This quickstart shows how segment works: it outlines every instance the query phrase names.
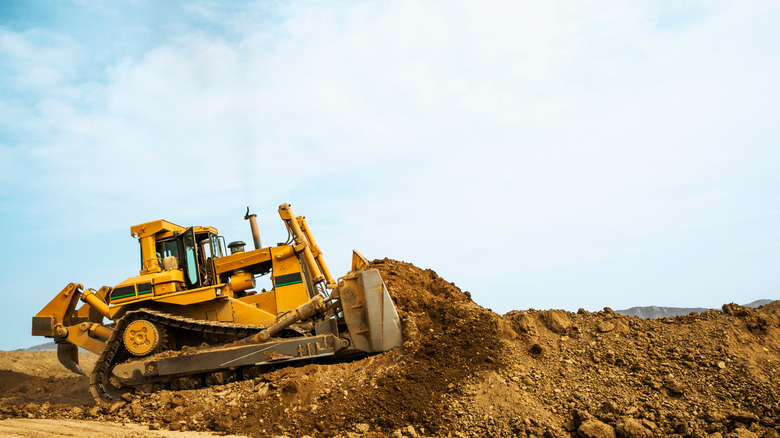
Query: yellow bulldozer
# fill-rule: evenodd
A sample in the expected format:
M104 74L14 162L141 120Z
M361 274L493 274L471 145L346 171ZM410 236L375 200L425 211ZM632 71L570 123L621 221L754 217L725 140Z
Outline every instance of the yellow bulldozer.
M58 358L65 367L77 373L84 374L78 362L78 346L99 355L90 377L90 390L97 403L112 403L131 391L183 390L257 377L270 367L289 362L331 357L343 358L358 354L383 352L402 345L399 317L379 272L369 268L368 261L355 250L350 272L337 280L332 277L304 217L294 215L289 204L282 204L278 211L288 230L288 241L271 247L262 247L256 216L247 210L244 218L250 222L254 250L245 250L245 243L237 240L225 246L225 240L214 227L196 226L187 228L162 220L131 226L131 235L139 241L142 261L139 275L125 280L113 287L86 289L80 284L70 283L32 319L32 334L53 338L58 345ZM256 291L256 279L270 274L271 290Z

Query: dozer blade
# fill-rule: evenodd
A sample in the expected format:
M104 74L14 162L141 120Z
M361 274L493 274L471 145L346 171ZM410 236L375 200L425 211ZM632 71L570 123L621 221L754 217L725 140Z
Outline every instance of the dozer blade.
M85 375L85 374L79 364L78 351L78 347L72 343L66 342L57 343L57 356L62 365L76 374Z
M387 351L402 345L402 337L399 316L379 272L375 269L358 272L345 280L344 285L340 287L340 298L342 302L342 309L351 339L355 348L369 353Z

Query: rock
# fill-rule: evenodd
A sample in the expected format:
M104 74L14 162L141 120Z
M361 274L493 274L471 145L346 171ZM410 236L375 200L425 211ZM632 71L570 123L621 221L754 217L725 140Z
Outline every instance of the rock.
M736 411L728 414L728 418L730 421L742 423L748 425L754 422L758 422L759 420L758 416L750 412L744 411Z
M643 426L641 421L633 418L622 418L616 425L615 429L617 437L624 438L648 438L653 436L652 432Z
M512 340L517 338L518 334L513 330L510 323L502 319L497 322L497 330L501 333L503 338Z
M548 310L541 313L541 318L546 327L555 333L559 334L563 334L567 331L571 324L571 321L566 312L560 310L556 310Z
M674 422L673 427L676 433L681 435L684 436L688 436L690 433L690 427L687 422L683 421L679 421L675 423Z
M138 419L143 415L144 411L144 409L140 406L136 405L132 405L130 411L132 418L137 419Z
M738 305L734 303L730 303L728 304L724 304L722 307L723 312L729 315L740 317L750 315L751 309Z
M602 333L606 333L611 331L615 329L615 325L611 322L607 321L600 321L597 325L597 327L598 331Z
M166 410L162 416L162 420L166 423L173 423L177 421L178 419L178 415L172 410Z
M736 428L735 430L727 434L726 434L724 438L758 438L758 435L746 429L742 428Z
M217 415L213 420L213 426L215 430L220 431L226 432L232 429L234 423L232 419L228 416L224 415Z
M110 405L108 409L108 413L111 414L115 414L126 404L123 402L115 402Z
M369 431L370 429L370 425L366 423L358 423L354 425L354 430L359 433L363 433L363 434Z
M704 418L707 422L712 423L720 423L727 419L727 415L721 412L717 411L708 411L704 416Z
M611 400L603 403L602 404L600 408L600 411L607 414L615 414L620 412L620 408L616 402Z
M671 395L682 395L685 390L685 385L673 378L669 377L664 380L664 387L668 390Z
M578 433L585 438L616 438L615 430L609 425L595 419L591 419L582 423L578 429Z
M88 410L88 415L92 417L97 417L101 412L101 407L96 405L97 406L95 406Z
M652 431L656 429L657 427L657 425L652 421L647 419L643 419L642 421L641 419L641 424L647 429L651 430Z
M183 396L179 394L176 394L171 397L170 402L175 406L182 406L186 404L186 400Z
M523 313L517 320L516 324L519 331L532 337L538 335L537 327L535 321L527 314Z

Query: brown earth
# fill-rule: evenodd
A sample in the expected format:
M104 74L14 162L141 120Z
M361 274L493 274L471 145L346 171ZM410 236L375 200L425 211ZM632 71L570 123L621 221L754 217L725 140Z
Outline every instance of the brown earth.
M404 348L343 363L313 363L273 370L254 380L197 390L136 395L108 409L90 404L85 378L35 377L19 373L36 368L31 366L0 376L0 418L35 418L113 421L145 425L154 430L214 431L255 436L455 436L618 437L779 437L780 421L780 301L753 310L729 303L721 310L651 321L617 314L607 308L599 312L548 310L513 311L501 316L472 302L469 295L430 271L402 262L385 259L372 264L381 271L401 316L405 339Z
M55 437L85 437L118 438L193 438L215 437L215 434L203 432L185 432L165 430L158 430L152 431L146 426L140 424L103 422L80 420L8 418L0 421L0 437L50 438ZM242 438L237 436L231 435L223 438Z
M74 377L73 373L61 365L57 359L57 355L56 351L4 351L0 356L0 370L6 370L35 376L46 377L65 378ZM87 372L92 369L97 359L97 355L87 352L79 352L79 362L83 369Z

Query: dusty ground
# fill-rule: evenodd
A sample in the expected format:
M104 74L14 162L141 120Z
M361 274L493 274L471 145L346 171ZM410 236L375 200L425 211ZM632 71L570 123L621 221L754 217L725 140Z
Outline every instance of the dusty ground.
M780 437L780 301L755 310L727 304L722 310L652 321L619 315L607 309L596 313L528 310L499 315L472 302L469 295L430 271L388 259L373 262L383 275L402 319L406 343L401 349L340 364L307 364L270 371L258 379L198 390L139 395L109 409L91 405L85 378L28 376L32 369L48 370L46 361L56 361L56 354L0 375L0 418L112 421L152 427L148 434L165 430L210 431L257 436L423 436L652 437ZM3 357L0 368L9 366Z
M185 438L214 437L214 434L201 432L177 432L166 430L160 430L152 431L146 426L130 423L123 424L119 423L76 420L46 419L29 419L13 418L11 419L0 420L0 437L48 438L53 437L90 437L113 438L138 438L142 437L161 438ZM235 437L233 434L226 437Z
M67 378L75 376L72 372L62 366L57 359L57 355L56 351L40 351L36 352L24 351L9 351L0 353L0 370L4 370L36 376L40 376L60 378ZM84 370L88 373L92 368L98 356L88 352L81 352L79 355L79 362Z

